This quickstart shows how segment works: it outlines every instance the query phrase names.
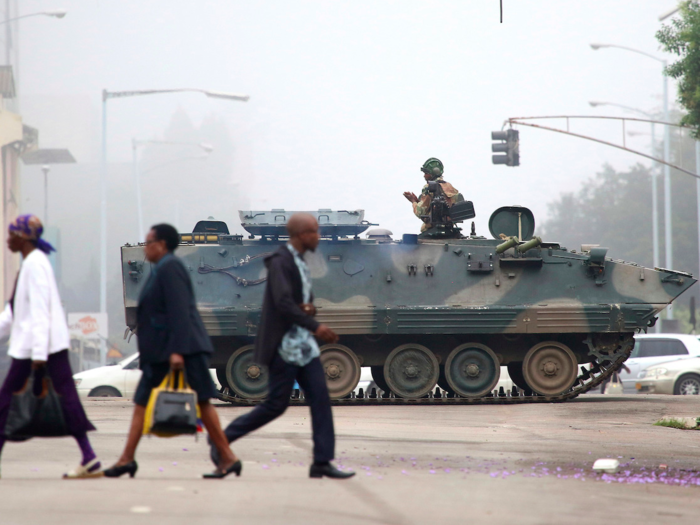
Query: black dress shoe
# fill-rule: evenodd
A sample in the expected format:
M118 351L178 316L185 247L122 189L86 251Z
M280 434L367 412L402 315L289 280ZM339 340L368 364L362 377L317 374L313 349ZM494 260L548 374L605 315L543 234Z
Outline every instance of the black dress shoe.
M220 479L224 478L231 473L235 473L237 477L240 476L242 469L242 464L240 460L237 460L234 464L229 467L226 471L222 471L218 469L211 473L204 474L203 477L205 479Z
M116 478L128 473L131 478L135 476L138 469L137 461L132 461L124 465L119 466L115 465L103 471L103 475L106 477Z
M309 473L309 477L314 478L319 478L326 477L336 479L346 479L351 477L355 475L355 472L345 472L341 471L334 466L329 463L320 465L316 464L311 465Z

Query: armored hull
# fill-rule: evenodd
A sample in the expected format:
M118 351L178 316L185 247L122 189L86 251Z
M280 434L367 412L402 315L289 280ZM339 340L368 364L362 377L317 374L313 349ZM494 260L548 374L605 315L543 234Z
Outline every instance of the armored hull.
M500 399L493 391L504 364L518 388L499 397L512 401L568 399L598 384L624 361L631 351L634 333L653 325L659 312L697 281L689 274L661 269L652 269L606 257L604 249L594 247L581 253L537 239L524 243L514 237L530 238L534 229L534 219L527 209L510 207L501 210L490 220L494 240L483 237L446 238L405 235L398 241L381 231L362 239L358 236L369 226L362 212L311 211L319 220L323 237L315 253L306 255L313 279L317 319L340 334L340 344L322 346L322 359L333 399L352 399L362 366L372 367L372 377L390 400L431 398L438 383L445 401L477 402ZM217 228L181 235L182 243L177 252L190 272L202 318L216 348L212 363L231 400L250 402L264 398L267 387L266 371L252 362L252 343L257 330L266 274L263 258L286 243L282 227L292 212L277 210L270 212L241 212L242 221L252 238L222 233ZM124 294L127 326L134 328L137 297L151 270L139 245L122 247Z

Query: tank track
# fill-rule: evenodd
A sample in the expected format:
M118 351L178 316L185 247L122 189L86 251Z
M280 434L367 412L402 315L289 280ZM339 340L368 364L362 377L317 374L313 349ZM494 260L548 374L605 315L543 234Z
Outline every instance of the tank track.
M570 390L557 396L547 396L526 392L515 386L512 391L505 392L503 388L486 396L475 398L467 398L456 395L452 396L437 388L426 397L415 399L397 398L393 393L373 396L365 394L356 395L352 392L351 397L331 400L332 405L337 406L398 405L494 405L536 403L551 403L568 401L599 386L615 372L619 370L622 364L629 356L633 347L633 340L628 340L622 344L619 350L606 359L604 364L594 363L588 371L580 367L581 374L577 378ZM216 396L221 400L236 406L253 406L262 402L262 399L249 399L227 394L229 389L225 389ZM299 390L295 390L290 399L290 406L306 405L303 395Z

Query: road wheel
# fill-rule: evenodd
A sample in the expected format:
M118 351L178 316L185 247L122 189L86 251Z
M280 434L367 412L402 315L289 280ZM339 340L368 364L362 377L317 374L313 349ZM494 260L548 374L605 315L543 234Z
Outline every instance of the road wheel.
M523 374L525 381L531 390L542 395L555 396L567 392L575 382L578 371L578 366L576 358L572 351L564 344L553 341L546 341L537 344L530 349L525 356L523 363Z
M257 364L253 362L254 345L245 345L234 352L230 357L226 366L226 381L228 385L238 396L248 399L261 399L267 396L268 390L269 375L266 367Z
M337 344L327 344L320 348L321 353L320 358L326 377L326 381L331 399L340 399L349 395L358 385L361 375L361 366L359 360L354 352L349 348L343 345Z
M439 374L439 364L434 354L427 348L418 344L405 344L394 349L388 356L384 365L384 376L390 390L400 397L411 399L420 398L432 391L437 382Z
M676 382L674 386L674 395L700 395L700 375L689 373L681 376Z
M88 397L122 397L122 395L116 388L108 386L101 386L95 388L89 392Z
M493 391L497 384L500 377L500 363L495 353L487 346L477 343L465 343L455 348L449 355L445 363L445 375L450 387L459 395L465 397L481 397Z

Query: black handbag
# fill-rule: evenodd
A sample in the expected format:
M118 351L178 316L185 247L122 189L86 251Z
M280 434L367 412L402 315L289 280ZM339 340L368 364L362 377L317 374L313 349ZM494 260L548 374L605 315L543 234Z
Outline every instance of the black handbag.
M54 389L51 380L47 377L42 380L42 392L37 396L33 390L35 376L28 378L23 389L13 394L4 431L6 439L10 441L25 441L33 437L61 437L70 435L65 419L61 402L61 398Z
M196 393L187 384L184 370L182 371L171 371L159 388L153 390L152 398L149 402L152 406L151 425L148 433L154 434L161 437L169 437L182 434L196 434L198 430L197 420L198 410Z

